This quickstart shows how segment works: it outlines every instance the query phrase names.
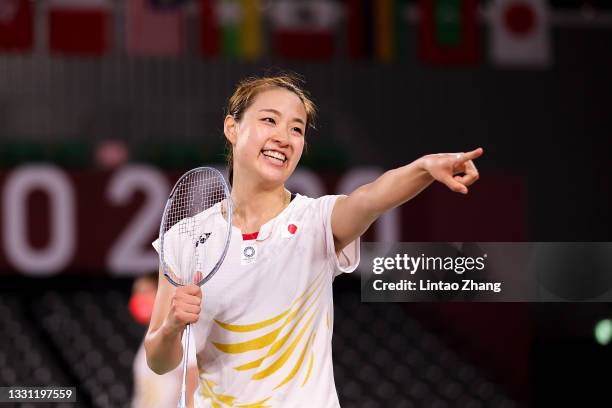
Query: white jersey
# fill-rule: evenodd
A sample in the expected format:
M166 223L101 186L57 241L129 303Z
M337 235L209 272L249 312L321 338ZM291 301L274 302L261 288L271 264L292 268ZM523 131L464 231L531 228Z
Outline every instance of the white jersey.
M224 262L213 278L202 286L202 310L199 321L191 327L196 341L199 383L194 399L196 407L310 407L326 408L339 406L333 375L332 352L333 310L332 283L335 276L343 272L352 272L359 263L359 239L354 240L336 257L331 226L331 215L337 196L325 196L315 200L298 194L279 215L262 226L256 237L242 236L241 231L233 226L230 245ZM176 239L173 226L164 239L165 258L172 268L188 267L190 261L179 258L185 254L185 247L196 245ZM218 211L206 223L211 226L210 237L215 234L214 225L222 225L224 221ZM198 216L206 217L208 210Z

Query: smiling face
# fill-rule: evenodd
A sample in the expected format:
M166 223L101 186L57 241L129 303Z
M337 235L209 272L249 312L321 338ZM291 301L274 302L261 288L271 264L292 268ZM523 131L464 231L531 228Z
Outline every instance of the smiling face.
M241 180L251 180L268 188L282 185L294 171L301 157L304 146L304 136L306 128L307 114L303 103L295 93L282 88L273 88L261 92L256 96L253 103L244 113L238 122L231 116L226 117L225 124L225 135L232 145L235 176L239 176Z

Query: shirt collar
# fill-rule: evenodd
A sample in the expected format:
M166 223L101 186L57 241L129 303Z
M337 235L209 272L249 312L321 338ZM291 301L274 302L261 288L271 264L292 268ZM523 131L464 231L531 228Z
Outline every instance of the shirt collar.
M271 236L273 230L277 224L277 223L282 222L286 219L285 215L287 212L294 204L300 198L300 194L296 194L295 198L290 201L289 203L277 216L270 220L261 227L257 237L256 241L263 241L267 239Z

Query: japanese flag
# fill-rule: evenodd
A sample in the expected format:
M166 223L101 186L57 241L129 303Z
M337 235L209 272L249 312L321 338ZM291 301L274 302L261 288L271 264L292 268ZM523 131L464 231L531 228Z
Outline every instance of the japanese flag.
M549 14L546 0L493 0L491 18L492 24L491 28L490 51L493 62L498 65L509 67L526 67L545 68L551 64L551 53L549 29Z

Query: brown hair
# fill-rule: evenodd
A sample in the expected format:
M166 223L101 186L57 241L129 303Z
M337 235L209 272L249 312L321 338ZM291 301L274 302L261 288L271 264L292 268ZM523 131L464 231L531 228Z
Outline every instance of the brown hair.
M298 96L304 105L307 114L306 123L306 127L315 128L316 111L316 107L310 96L306 90L302 88L304 80L296 74L290 73L283 73L275 75L267 75L260 77L250 77L240 81L231 97L229 98L225 113L231 116L237 121L241 120L245 112L254 102L256 96L262 92L274 88L280 88L288 90ZM233 179L233 159L231 145L228 144L228 151L226 156L228 168L230 185L232 185Z

